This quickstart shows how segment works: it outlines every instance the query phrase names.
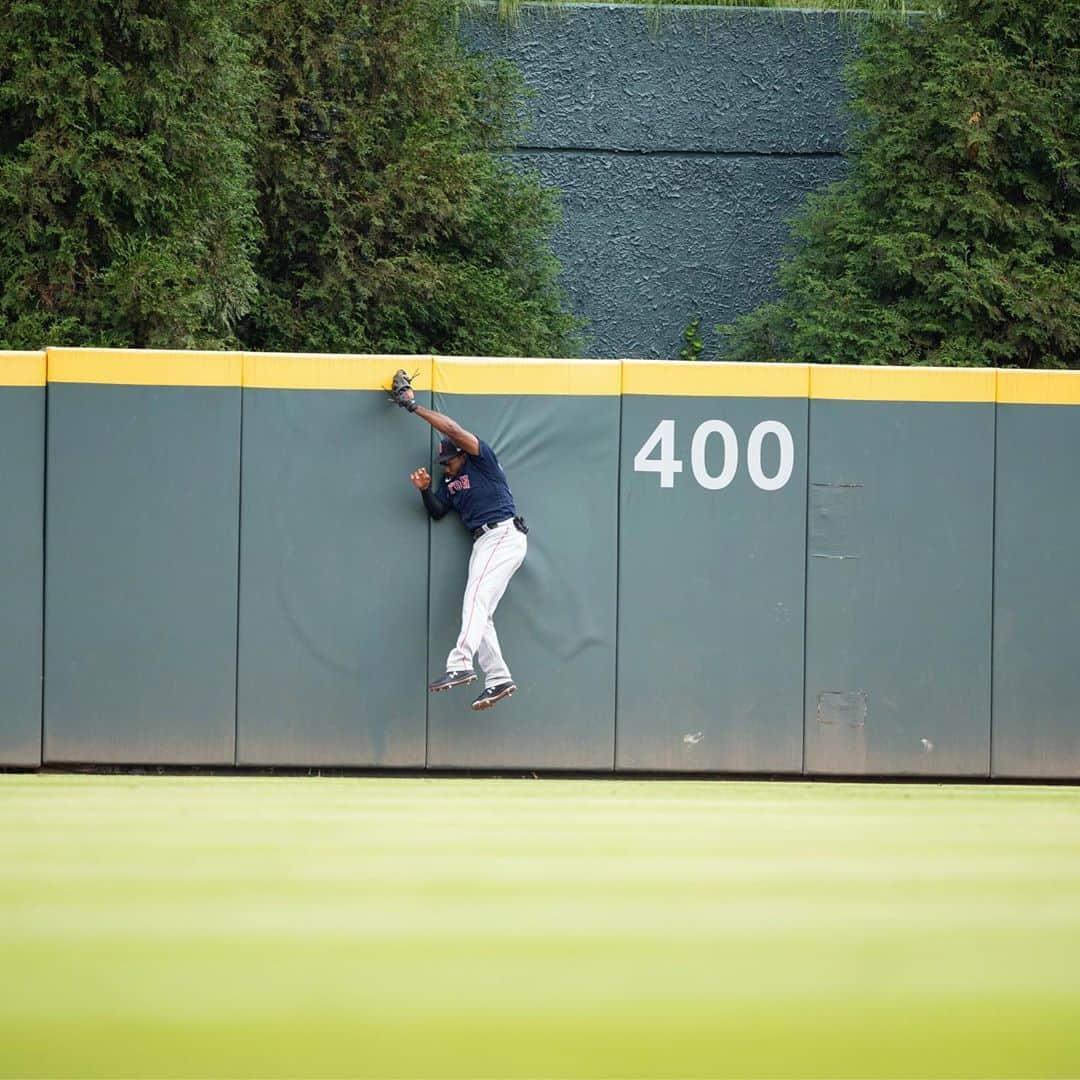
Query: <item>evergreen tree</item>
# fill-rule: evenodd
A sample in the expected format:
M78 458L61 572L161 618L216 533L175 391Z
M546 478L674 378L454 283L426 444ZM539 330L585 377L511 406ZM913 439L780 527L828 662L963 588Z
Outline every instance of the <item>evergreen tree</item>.
M519 86L510 69L467 54L459 39L454 0L397 0L359 5L352 0L262 0L255 8L258 56L268 87L258 117L257 168L258 204L266 239L257 262L261 296L241 335L250 347L277 350L441 352L499 355L553 355L574 348L575 321L564 312L548 236L557 216L554 200L535 179L515 171L496 153L511 143L516 127Z
M778 271L782 297L726 327L728 359L777 359L804 362L1044 367L1080 367L1080 4L1075 0L947 0L943 11L905 21L880 19L870 24L861 53L849 68L857 126L849 173L838 185L813 199L793 230L799 244Z
M176 347L229 345L236 320L247 310L256 291L251 261L258 230L248 159L257 82L243 37L238 33L245 0L100 0L84 3L1 0L0 19L0 345L39 348L48 343Z

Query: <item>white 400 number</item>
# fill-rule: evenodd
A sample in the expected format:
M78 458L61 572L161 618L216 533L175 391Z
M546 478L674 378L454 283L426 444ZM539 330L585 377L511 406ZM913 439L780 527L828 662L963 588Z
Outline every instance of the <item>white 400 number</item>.
M727 487L735 477L739 462L739 447L736 435L730 424L722 420L707 420L697 427L691 441L691 468L697 484L709 490L719 490ZM786 485L794 470L794 444L790 430L780 421L767 420L755 425L747 444L747 470L754 485L763 491L777 491ZM660 421L635 455L633 464L636 472L659 473L661 488L673 488L675 474L683 472L683 461L675 457L675 420L666 419ZM775 436L779 446L779 467L773 476L766 475L762 463L762 447L767 436ZM722 466L716 474L710 471L707 458L710 438L718 435L722 444ZM658 456L652 457L654 450L658 451Z

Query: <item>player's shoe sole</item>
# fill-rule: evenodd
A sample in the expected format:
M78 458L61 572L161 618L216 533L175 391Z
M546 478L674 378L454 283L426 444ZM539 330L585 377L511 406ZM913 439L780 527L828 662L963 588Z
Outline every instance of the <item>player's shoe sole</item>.
M478 676L472 671L448 671L438 679L429 684L429 692L438 692L469 684L477 680Z
M485 689L474 701L471 706L473 710L481 711L489 708L513 694L517 688L512 682L507 682Z

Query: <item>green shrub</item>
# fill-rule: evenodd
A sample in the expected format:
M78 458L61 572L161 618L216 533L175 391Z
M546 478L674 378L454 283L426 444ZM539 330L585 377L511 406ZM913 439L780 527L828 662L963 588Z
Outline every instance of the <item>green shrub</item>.
M266 237L257 262L260 299L241 330L244 341L255 349L553 355L575 349L575 321L564 312L548 236L556 220L556 203L536 179L515 171L496 154L511 143L517 126L518 84L510 68L466 55L458 37L455 4L448 0L395 0L391 3L357 4L349 0L271 0L257 4L258 62L265 71L267 91L259 110L257 152L258 207Z
M811 199L806 214L794 225L797 245L778 272L783 297L718 330L727 335L725 358L847 363L1045 367L1080 366L1080 120L1080 7L1075 0L949 0L943 13L910 21L878 20L868 26L862 53L849 69L857 126L849 173L837 186Z
M48 343L130 346L220 346L233 342L232 327L252 302L256 284L251 265L257 230L248 157L257 80L238 26L239 0L116 0L110 3L14 2L3 4L0 39L0 345L39 348Z
M565 311L548 235L557 217L554 195L499 157L516 133L519 86L511 69L466 56L459 41L453 0L389 0L374 5L332 0L114 0L86 5L12 0L0 22L0 347L39 347L48 343L150 347L257 347L294 350L446 352L544 355L574 350L577 324Z

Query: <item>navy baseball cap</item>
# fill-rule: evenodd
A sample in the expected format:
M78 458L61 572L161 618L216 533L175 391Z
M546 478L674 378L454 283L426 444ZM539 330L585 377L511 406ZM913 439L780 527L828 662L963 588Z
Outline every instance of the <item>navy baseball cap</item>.
M465 452L454 444L449 438L444 438L440 440L438 457L439 464L445 464L454 457Z

